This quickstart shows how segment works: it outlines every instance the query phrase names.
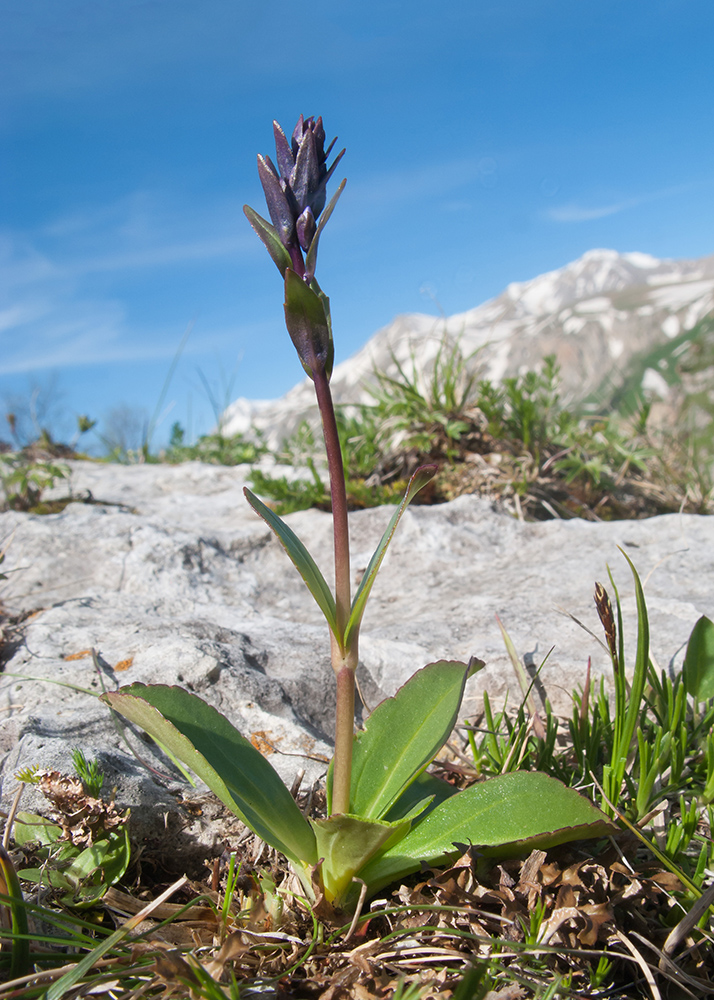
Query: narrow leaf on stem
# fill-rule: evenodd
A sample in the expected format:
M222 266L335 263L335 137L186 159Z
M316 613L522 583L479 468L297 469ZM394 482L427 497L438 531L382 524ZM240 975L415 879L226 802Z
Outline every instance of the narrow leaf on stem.
M243 209L252 227L261 240L268 251L273 261L283 277L292 264L291 257L281 241L276 229L249 206L245 205Z
M370 592L377 574L401 517L413 498L434 476L437 470L437 465L426 465L417 469L410 479L404 498L393 515L372 557L353 600L350 615L345 632L345 644L349 645L353 635L358 632Z
M244 494L250 505L269 526L283 546L287 554L297 569L324 616L331 630L338 642L342 640L337 627L335 601L328 585L314 560L300 539L282 519L245 486Z

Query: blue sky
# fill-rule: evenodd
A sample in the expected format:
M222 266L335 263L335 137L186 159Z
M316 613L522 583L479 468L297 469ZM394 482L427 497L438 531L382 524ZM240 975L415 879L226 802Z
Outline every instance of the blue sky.
M219 403L227 393L255 398L277 397L301 379L301 369L283 327L281 278L241 213L245 202L264 212L254 156L272 152L272 119L291 131L299 114L319 114L347 152L338 170L348 185L321 242L317 278L331 298L337 361L345 359L399 312L466 311L518 281L564 265L595 246L664 257L696 257L714 253L714 76L711 69L714 6L710 0L449 0L439 8L432 2L316 0L309 4L214 0L0 0L0 401L4 408L37 390L53 389L55 428L68 437L79 412L102 420L122 406L150 418L185 329L192 328L165 398L157 442L177 419L194 437L214 420L204 382Z

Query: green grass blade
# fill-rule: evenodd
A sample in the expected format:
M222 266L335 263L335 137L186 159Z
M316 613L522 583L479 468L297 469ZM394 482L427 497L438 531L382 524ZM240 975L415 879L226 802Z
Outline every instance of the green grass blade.
M543 848L574 840L606 835L614 830L604 814L578 792L539 772L513 772L478 783L449 798L422 819L415 822L406 836L368 864L358 874L375 891L394 880L419 869L422 862L441 863L457 856L460 850L454 844L468 843L487 852L498 850L499 858L537 847Z
M45 995L45 1000L61 1000L93 967L101 958L124 940L152 910L168 899L177 889L187 884L188 880L185 876L169 888L141 911L128 919L125 923L110 935L94 949L84 956L59 979L49 987Z
M273 511L246 487L244 493L249 503L256 512L268 525L280 541L289 557L300 574L323 614L332 632L341 644L341 637L338 632L335 603L334 598L326 581L309 552L291 528Z
M440 661L426 666L415 674L391 697L382 702L367 719L364 730L356 734L353 749L350 812L365 819L376 820L383 818L405 789L432 760L448 738L457 720L466 682L471 672L471 667L456 661Z
M414 496L433 478L438 468L433 465L426 465L416 470L409 482L404 498L393 515L372 557L353 600L350 616L345 631L345 647L348 648L353 636L358 632L370 592L377 574L400 519Z
M638 627L637 649L632 681L630 688L620 746L615 746L614 751L624 760L628 755L634 736L641 710L649 660L649 622L642 584L634 565L625 552L621 550L628 563L634 579L637 609ZM620 666L624 671L624 663Z
M10 978L14 979L26 974L30 968L30 940L28 936L28 925L24 899L18 878L11 859L4 847L0 844L0 893L7 902L2 902L3 906L7 905L10 912L10 926L13 934L10 967Z
M165 745L211 788L221 801L267 843L298 863L314 864L317 860L314 834L278 774L253 745L239 733L223 715L196 696L178 687L136 684L102 696L103 701Z

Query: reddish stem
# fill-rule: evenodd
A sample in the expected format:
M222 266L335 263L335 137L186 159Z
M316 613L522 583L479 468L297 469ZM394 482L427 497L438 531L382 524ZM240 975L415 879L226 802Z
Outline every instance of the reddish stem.
M327 375L323 370L314 373L315 390L321 415L329 470L332 502L335 573L335 591L337 634L331 636L332 665L337 677L335 748L333 770L332 814L349 812L352 753L354 732L355 673L358 657L358 641L356 633L347 649L344 645L344 634L349 615L351 598L350 585L349 530L345 480L341 449L333 403Z
M325 371L315 371L314 376L314 384L321 417L326 448L331 490L334 542L336 616L339 636L343 637L350 610L350 567L348 513L344 471L340 444L334 408L328 379ZM341 648L342 654L339 665L332 661L336 674L342 666L345 649Z

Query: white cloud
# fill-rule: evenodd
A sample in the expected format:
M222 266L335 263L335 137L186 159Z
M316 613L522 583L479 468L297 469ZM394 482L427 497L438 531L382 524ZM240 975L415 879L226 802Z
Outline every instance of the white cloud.
M154 277L164 296L187 283L186 265L223 259L237 262L262 254L260 244L249 228L237 204L177 205L149 192L139 192L111 204L77 210L47 222L33 232L0 231L0 375L85 364L172 357L178 336L172 320L154 325L143 318L144 306L135 304L134 289L137 277L140 290L145 284L143 272ZM191 318L191 310L201 307L200 277L193 287L197 304L188 303L185 321Z
M574 223L591 221L607 217L638 206L685 192L693 188L692 183L674 186L657 191L602 205L584 206L577 203L567 203L550 209L542 214L545 218L555 222L568 223Z
M633 202L622 202L604 206L588 208L572 203L553 208L544 214L553 221L565 223L591 221L613 215L627 208L632 206Z
M225 256L234 256L253 248L255 237L251 239L245 236L226 237L219 239L212 239L154 245L102 257L91 257L75 261L71 266L73 273L83 273L115 271L136 268L147 268L200 260L207 260Z

